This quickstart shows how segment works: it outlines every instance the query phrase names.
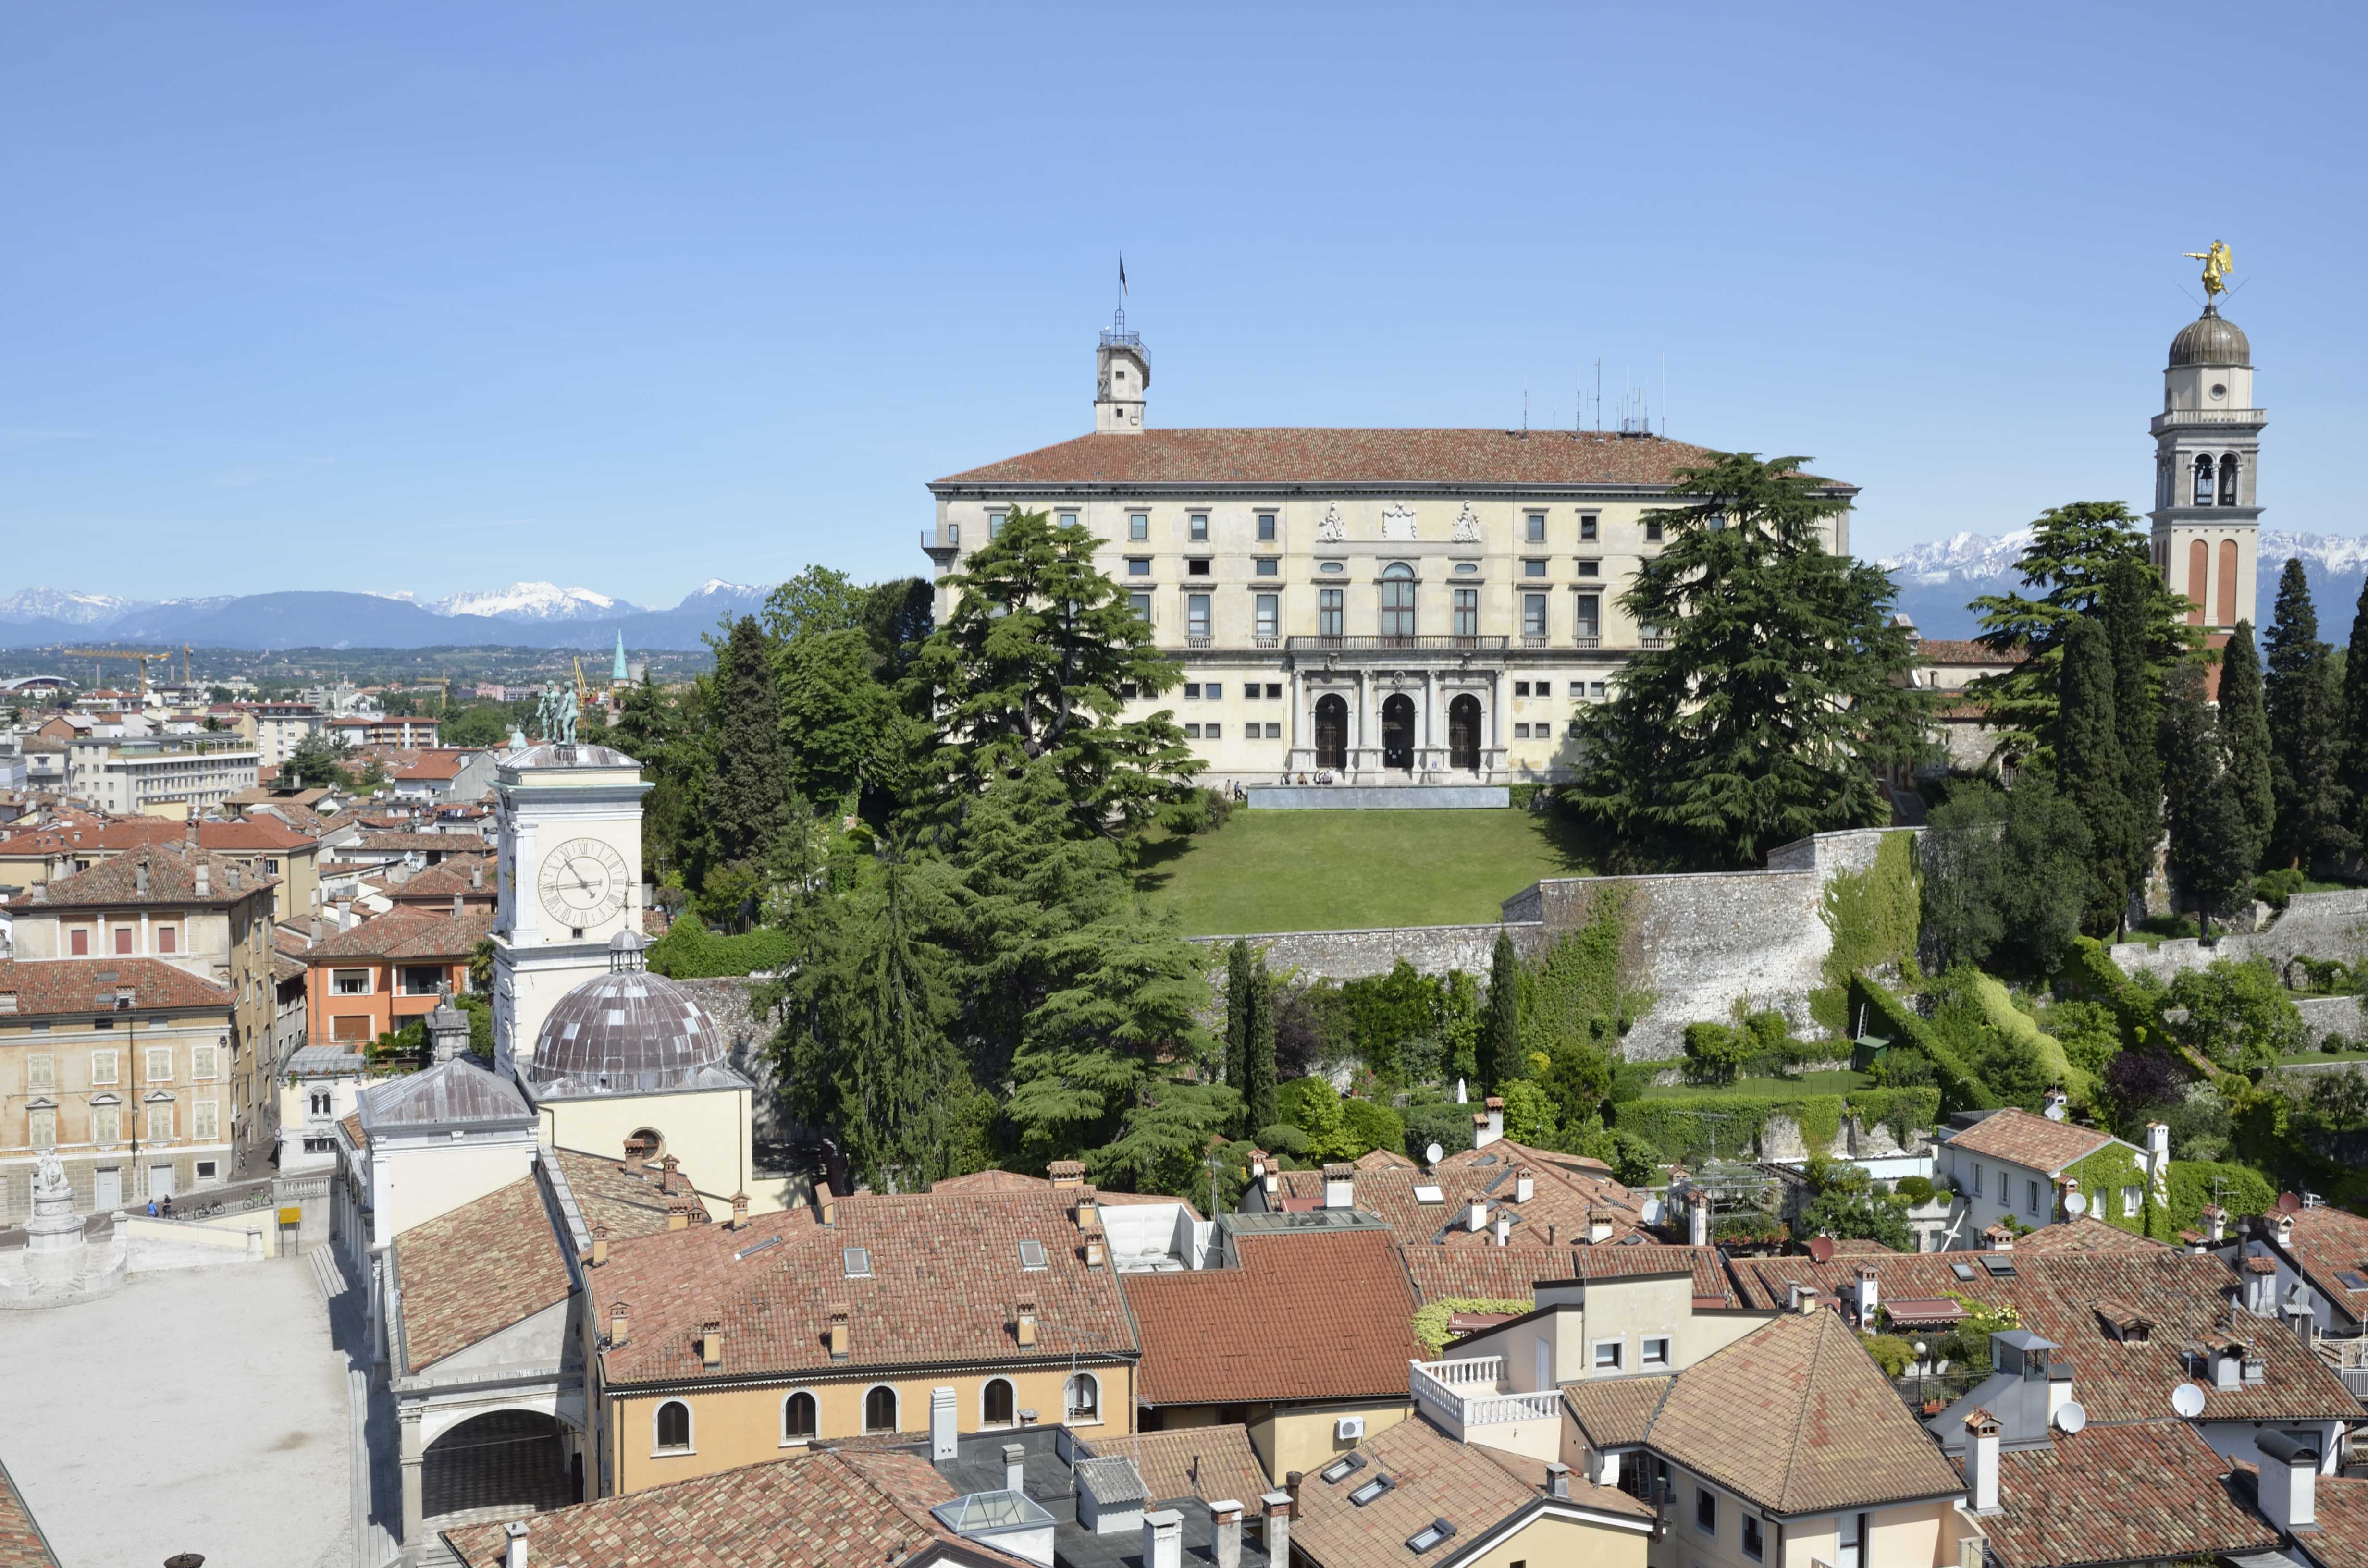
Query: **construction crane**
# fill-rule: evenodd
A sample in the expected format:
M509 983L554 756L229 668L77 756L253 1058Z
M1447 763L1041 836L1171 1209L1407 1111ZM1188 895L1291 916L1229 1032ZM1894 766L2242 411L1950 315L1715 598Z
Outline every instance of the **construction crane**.
M138 662L139 671L139 688L142 704L144 709L150 687L147 671L149 662L163 662L166 666L165 673L169 676L170 652L157 653L131 650L97 648L67 648L60 651L68 656L85 656L99 659L120 659Z
M593 691L586 680L581 666L580 655L574 659L574 673L575 691L579 706L579 712L588 713L593 700Z

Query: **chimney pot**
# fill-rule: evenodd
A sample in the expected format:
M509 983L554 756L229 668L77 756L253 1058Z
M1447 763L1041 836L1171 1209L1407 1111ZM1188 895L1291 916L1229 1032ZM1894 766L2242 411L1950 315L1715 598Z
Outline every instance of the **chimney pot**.
M723 1343L720 1322L712 1320L703 1324L700 1339L701 1362L706 1369L714 1369L721 1368L723 1361Z
M1467 1227L1470 1232L1476 1234L1486 1230L1487 1225L1487 1204L1484 1194L1475 1190L1467 1197Z
M1325 1207L1328 1210L1353 1209L1356 1168L1353 1164L1333 1163L1326 1165L1323 1171L1325 1185Z
M734 1195L732 1201L732 1210L731 1228L734 1230L745 1230L749 1222L750 1197L744 1191Z
M1181 1513L1174 1508L1145 1512L1142 1521L1142 1568L1181 1568Z
M1035 1301L1020 1301L1015 1307L1015 1335L1017 1344L1024 1348L1036 1346L1038 1336L1037 1308Z
M1494 1237L1496 1244L1500 1247L1508 1245L1512 1221L1511 1214L1499 1207L1493 1222Z
M1270 1563L1286 1564L1290 1562L1290 1532L1294 1506L1294 1497L1288 1490L1278 1490L1262 1495L1264 1546Z
M1999 1506L1999 1424L1987 1411L1976 1409L1965 1420L1967 1437L1965 1471L1969 1499L1973 1511L1978 1514L1997 1513Z
M591 1266L597 1267L605 1266L609 1257L609 1244L608 1228L603 1225L595 1227L593 1233L591 1252Z
M1567 1501L1570 1497L1570 1470L1567 1465L1557 1461L1548 1461L1545 1467L1546 1474L1544 1488L1547 1497Z
M463 915L465 909L463 894L456 891L452 896L451 913L456 915Z
M503 1562L504 1568L528 1568L529 1559L528 1542L529 1526L523 1521L513 1520L504 1523L505 1538Z
M620 1346L628 1343L628 1305L621 1298L612 1301L610 1312L609 1339L612 1346Z
M626 1174L637 1176L641 1175L644 1167L645 1148L638 1137L629 1137L625 1140L623 1165Z
M1243 1506L1239 1501L1228 1498L1214 1501L1208 1504L1212 1518L1212 1542L1213 1568L1240 1568L1243 1531Z
M930 1420L931 1459L934 1463L953 1460L958 1454L957 1407L958 1392L951 1385L932 1388L930 1397Z
M1080 1187L1084 1185L1085 1167L1081 1162L1071 1160L1053 1161L1047 1169L1053 1187L1062 1188Z
M827 1336L829 1356L835 1360L846 1360L850 1354L848 1343L850 1311L845 1303L835 1303L827 1311Z
M826 1228L835 1227L835 1196L827 1181L817 1184L815 1192L820 1225Z
M1022 1444L1010 1443L1002 1446L1005 1483L1005 1490L1024 1494L1024 1471L1026 1449Z
M2256 1439L2261 1460L2258 1483L2258 1495L2262 1513L2273 1527L2286 1533L2316 1528L2315 1481L2320 1460L2317 1436L2308 1431L2274 1429L2259 1433Z
M1528 1166L1518 1167L1515 1176L1515 1199L1517 1202L1527 1203L1532 1199L1534 1192L1533 1174Z

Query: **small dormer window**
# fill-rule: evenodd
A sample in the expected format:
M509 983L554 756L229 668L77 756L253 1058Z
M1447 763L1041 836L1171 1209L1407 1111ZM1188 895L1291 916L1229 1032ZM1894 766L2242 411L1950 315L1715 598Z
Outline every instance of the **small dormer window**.
M845 1278L863 1278L871 1277L872 1271L868 1247L851 1246L843 1249L843 1265Z

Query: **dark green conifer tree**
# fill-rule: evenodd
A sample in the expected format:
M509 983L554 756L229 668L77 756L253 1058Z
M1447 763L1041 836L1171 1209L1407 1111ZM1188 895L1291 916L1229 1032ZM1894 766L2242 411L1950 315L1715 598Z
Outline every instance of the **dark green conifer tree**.
M1237 937L1227 951L1225 996L1226 1009L1224 1081L1238 1091L1246 1090L1248 1072L1249 1027L1254 980L1251 956L1246 938Z
M1278 1120L1277 1096L1276 1024L1272 980L1261 953L1253 960L1246 1029L1247 1048L1245 1078L1240 1086L1245 1102L1247 1127L1252 1133Z
M718 652L715 683L715 765L704 802L719 860L727 864L752 859L765 851L778 830L788 792L788 770L782 750L780 693L772 650L753 615L741 617Z
M2157 754L2163 767L2168 872L2175 903L2190 908L2198 905L2210 856L2208 809L2210 793L2220 773L2216 719L2207 699L2207 669L2201 656L2176 665L2166 680Z
M2332 676L2331 647L2318 640L2316 612L2303 562L2289 557L2282 573L2271 626L2264 645L2264 684L2276 812L2267 858L2273 866L2300 868L2307 875L2319 861L2349 846L2346 804L2337 775L2341 738L2338 724L2338 694Z
M2121 742L2123 788L2135 821L2136 855L2129 878L2134 892L2142 893L2153 871L2156 849L2163 835L2162 768L2157 746L2165 663L2160 654L2168 597L2159 574L2146 561L2123 557L2109 566L2099 612L2111 640L2114 676L2115 720Z
M1513 1066L1519 1060L1520 1043L1519 962L1509 933L1500 926L1492 952L1487 1016L1477 1044L1474 1092L1483 1096L1493 1092L1503 1079L1511 1075Z
M2344 792L2348 808L2346 821L2351 843L2368 846L2368 581L2363 583L2350 636L2341 685L2338 781Z
M2114 701L2114 675L2109 632L2093 616L2078 616L2064 626L2054 740L2057 786L2089 827L2089 850L2086 861L2089 883L2082 923L2089 934L2102 936L2120 926L2127 905L2132 870L2138 858L2137 824L2127 797Z
M2229 775L2248 837L2246 848L2257 867L2266 851L2274 829L2277 808L2271 773L2270 732L2264 705L2260 668L2251 622L2239 619L2222 654L2218 691L2218 725L2224 770Z

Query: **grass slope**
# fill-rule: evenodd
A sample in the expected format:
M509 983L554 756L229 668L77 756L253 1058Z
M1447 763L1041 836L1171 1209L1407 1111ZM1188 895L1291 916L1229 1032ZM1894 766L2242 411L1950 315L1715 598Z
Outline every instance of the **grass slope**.
M1177 910L1186 934L1203 935L1478 923L1497 920L1501 902L1543 878L1589 874L1582 848L1554 816L1515 809L1424 811L1235 811L1220 830L1189 838L1153 837L1145 846L1137 882L1157 908Z

